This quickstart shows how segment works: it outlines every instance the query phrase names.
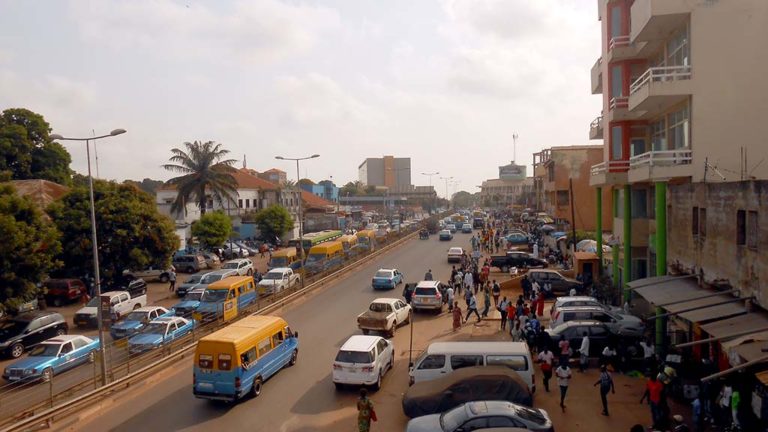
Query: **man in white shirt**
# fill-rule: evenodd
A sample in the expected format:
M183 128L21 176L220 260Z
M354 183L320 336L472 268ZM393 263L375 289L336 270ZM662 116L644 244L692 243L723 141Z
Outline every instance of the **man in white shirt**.
M580 368L580 372L584 372L588 365L588 358L590 346L590 341L587 331L583 332L583 337L581 343L581 347L579 348L580 358L580 362L579 364Z
M640 344L643 350L644 364L646 371L650 371L655 365L655 349L653 343L645 340L644 340L640 342Z
M560 388L560 405L563 412L565 411L565 407L564 402L567 391L572 374L567 362L564 362L559 364L558 368L556 369L555 374L558 380L558 384Z
M577 292L575 288L571 288L569 292L569 294L572 298L573 297L577 295Z

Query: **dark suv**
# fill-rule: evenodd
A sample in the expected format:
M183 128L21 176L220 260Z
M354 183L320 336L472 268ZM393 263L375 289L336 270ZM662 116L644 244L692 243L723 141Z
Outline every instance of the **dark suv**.
M528 277L533 281L537 281L543 290L547 283L551 285L553 295L569 295L571 288L575 288L578 295L579 294L583 293L583 284L577 280L565 277L556 270L548 269L537 269L528 271Z
M80 279L50 279L44 283L47 289L46 298L46 302L56 307L59 307L66 303L74 301L82 297L87 291L86 285Z
M147 290L147 284L142 278L134 278L128 274L115 280L115 284L110 289L106 290L102 289L102 292L111 291L128 291L132 298L138 296L146 294Z
M66 334L68 330L68 326L63 316L59 313L38 311L19 315L11 319L0 322L0 351L6 356L17 358L21 356L25 350L30 348L50 338Z

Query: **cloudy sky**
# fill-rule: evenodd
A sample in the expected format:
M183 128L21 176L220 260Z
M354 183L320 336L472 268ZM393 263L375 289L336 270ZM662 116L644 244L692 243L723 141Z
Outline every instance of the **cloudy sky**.
M532 152L551 146L588 144L588 125L600 113L600 98L590 94L589 72L600 51L596 2L589 0L392 0L114 1L100 0L46 1L0 0L0 109L23 106L44 115L56 133L77 137L103 133L119 127L129 133L98 144L100 176L115 179L170 178L161 168L172 148L193 140L221 141L237 160L246 155L249 169L263 170L276 166L295 176L292 165L274 159L274 155L301 156L319 152L322 157L304 164L301 172L318 181L331 175L338 184L357 179L357 165L365 158L386 155L412 158L413 183L428 184L421 172L439 171L460 181L456 189L475 192L482 179L497 177L497 167L512 160L512 134L518 133L517 161L530 165ZM73 156L73 169L86 170L83 145L66 144ZM444 195L443 181L437 191Z

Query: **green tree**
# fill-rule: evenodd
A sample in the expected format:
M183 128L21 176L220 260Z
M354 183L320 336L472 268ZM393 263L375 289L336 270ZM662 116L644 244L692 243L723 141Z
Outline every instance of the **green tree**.
M53 225L43 219L41 211L27 198L19 196L11 185L4 184L0 186L0 237L4 245L0 250L0 309L13 308L34 298L38 291L36 285L43 280L48 273L62 264L54 259L61 250L58 232Z
M235 171L234 165L237 161L233 159L223 159L229 152L220 145L210 141L203 143L196 141L192 143L184 142L186 151L176 148L171 150L173 156L168 160L172 163L161 166L167 170L183 174L167 181L168 184L176 187L178 193L171 210L175 212L186 211L186 205L190 200L194 200L200 209L201 215L205 214L206 209L207 193L211 194L216 201L223 202L227 199L233 200L237 195L237 183L233 175Z
M303 186L311 186L315 185L315 182L307 178L303 178L298 180L298 184L300 187Z
M159 213L152 197L132 186L99 180L94 180L94 192L97 234L101 272L107 282L114 280L126 269L142 269L150 266L161 267L169 265L171 256L179 247L179 239L175 232L175 227L171 219ZM65 276L81 277L92 272L92 252L89 193L87 187L77 186L60 200L50 205L47 211L61 233L62 253L59 258L64 262Z
M356 184L352 182L348 182L340 188L339 196L355 196L361 194L361 189Z
M155 196L157 191L160 187L164 185L164 182L159 180L153 180L148 178L144 178L141 182L132 180L125 180L123 183L132 185L151 195Z
M261 233L265 238L272 239L281 237L294 227L294 221L289 212L284 207L277 205L272 205L256 213L254 217L254 221L258 226Z
M468 192L464 191L459 191L453 195L452 201L453 201L454 207L463 208L467 208L474 204L474 199L472 195Z
M60 144L51 140L49 136L50 126L41 115L22 108L5 109L0 116L0 177L8 179L43 179L66 185L71 184L72 172L70 168L71 157L67 150Z
M202 246L208 248L220 246L227 240L232 232L232 223L230 218L221 211L217 211L200 216L202 217L193 223L191 229L192 235L198 239Z

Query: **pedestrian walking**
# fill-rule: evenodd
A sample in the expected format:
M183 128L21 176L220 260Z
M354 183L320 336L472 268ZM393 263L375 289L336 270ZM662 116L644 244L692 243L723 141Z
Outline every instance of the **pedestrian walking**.
M718 400L719 422L723 427L730 423L731 414L730 410L732 393L733 393L732 387L727 383L723 385L723 386L718 396Z
M616 357L617 353L615 348L610 344L605 346L601 354L601 364L606 366L610 365L613 370L616 371Z
M424 279L426 281L431 281L433 280L433 276L430 268L425 274Z
M454 291L453 287L449 286L446 290L446 295L448 306L449 312L453 310L454 304Z
M558 343L559 351L560 351L559 364L567 364L569 361L571 353L571 350L569 342L562 334Z
M467 271L464 276L464 288L468 290L472 290L473 286L473 275L471 271Z
M693 401L691 405L692 407L692 419L691 419L694 431L697 432L701 432L704 430L703 423L702 410L702 406L700 398L701 392L700 392Z
M480 322L482 318L481 317L477 309L477 304L475 296L472 294L471 289L468 291L469 295L468 308L466 316L464 321L467 322L470 315L473 313L477 316L477 322Z
M453 304L452 314L453 320L453 330L454 332L458 330L461 326L462 318L462 311L457 301L456 300Z
M497 309L501 315L500 330L505 331L507 327L508 302L506 297L504 297L497 307Z
M512 339L513 342L520 342L522 339L522 332L520 328L519 321L515 320L513 321L515 326L512 326L512 330L510 332Z
M739 429L740 425L738 414L740 406L741 398L738 387L733 390L731 397L731 405L732 421L733 421L732 425Z
M664 386L662 382L658 380L656 374L652 372L647 382L645 391L640 401L641 405L646 398L650 406L653 426L653 428L658 428L661 426L662 414L661 401L662 403L662 394Z
M487 287L483 290L484 292L484 309L482 315L483 318L487 318L490 310L490 305L491 301L490 298L490 294L488 289ZM501 321L504 322L505 320ZM502 327L503 329L503 324Z
M492 293L494 304L494 306L498 307L499 303L499 298L501 294L500 286L495 279L494 281L493 279L492 286Z
M572 377L571 371L567 362L558 365L558 367L555 372L558 379L558 384L560 388L560 407L564 413L566 407L564 403L568 388L570 380Z
M511 332L513 328L516 321L515 312L515 306L512 301L505 298L506 302L506 307L503 309L506 310L506 315L508 330Z
M81 296L81 300L82 304L84 307L87 306L88 302L90 301L90 297L87 291L83 291Z
M471 289L465 289L464 296L465 302L467 306L468 307L469 307L470 301L473 295Z
M169 283L169 289L170 293L175 291L176 279L176 275L175 271L172 267L169 271L168 275Z
M602 415L607 416L609 415L607 401L607 395L610 390L615 395L615 389L613 380L611 374L607 370L607 369L604 365L601 367L601 371L599 379L595 382L594 386L600 385L600 390L601 400L603 408Z
M455 276L454 277L454 281L453 281L456 291L457 295L461 295L462 291L463 278L463 274L461 270L458 270Z
M639 343L643 350L643 361L645 372L649 372L651 370L655 368L655 349L653 343L650 341L644 340Z
M361 388L359 392L360 396L357 402L358 418L358 428L359 432L369 432L370 430L371 421L377 421L376 415L374 409L373 403L367 397L367 388Z
M583 332L583 336L579 350L580 358L579 366L582 373L585 371L588 365L588 359L590 347L590 341L587 331Z
M549 392L549 382L552 376L553 368L554 354L550 351L548 347L544 347L538 356L538 362L539 362L543 377L543 384L546 392Z

